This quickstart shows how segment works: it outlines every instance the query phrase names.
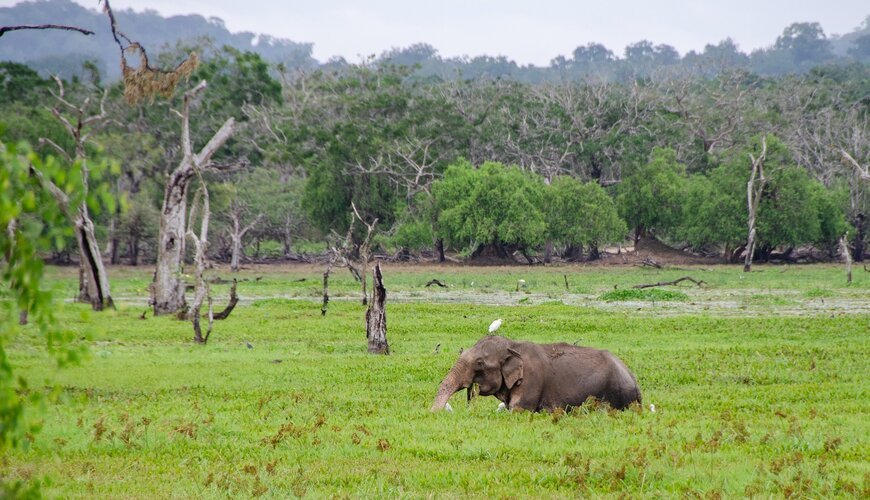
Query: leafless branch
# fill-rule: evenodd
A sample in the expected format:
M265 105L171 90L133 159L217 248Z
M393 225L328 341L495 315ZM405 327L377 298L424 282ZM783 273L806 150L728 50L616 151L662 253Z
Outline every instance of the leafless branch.
M695 284L700 287L707 283L701 280L697 280L689 276L685 276L672 281L661 282L650 284L641 284L633 286L634 289L641 289L654 287L676 285L684 281L689 281Z
M863 167L845 150L841 149L840 151L844 159L856 170L859 175L861 179L870 180L870 171L868 171L868 168Z
M43 24L39 25L26 25L4 26L0 27L0 38L7 32L22 30L60 30L75 31L87 35L94 35L93 31L73 26L52 24Z

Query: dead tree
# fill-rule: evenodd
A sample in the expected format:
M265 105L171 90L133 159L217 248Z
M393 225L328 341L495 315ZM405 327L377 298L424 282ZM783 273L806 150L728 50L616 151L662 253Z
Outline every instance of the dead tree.
M376 263L373 269L373 282L372 297L365 314L366 324L366 334L368 341L368 352L375 354L383 354L387 355L390 353L387 338L387 325L385 305L386 305L386 291L383 284L383 279L380 266L380 263Z
M368 223L362 218L352 201L353 214L366 228L367 232L365 237L359 248L359 253L361 264L361 272L357 273L361 276L362 300L362 305L366 305L368 300L367 293L367 281L366 276L369 263L371 259L371 242L374 235L378 219L379 218L375 218L372 223Z
M849 176L850 192L850 207L849 211L851 222L855 230L853 238L852 258L856 261L864 261L864 242L866 214L863 209L862 201L866 195L866 190L870 184L870 167L862 167L851 154L841 149L843 160L850 168L851 172ZM860 143L866 148L867 131L855 125L856 131L854 135L866 139ZM857 144L852 147L857 151L859 147Z
M184 93L182 111L178 114L181 119L181 143L183 156L178 166L167 176L163 204L160 216L157 262L151 300L155 315L176 313L185 309L184 284L180 277L184 255L185 217L187 206L187 192L189 184L196 172L202 172L208 170L228 170L235 165L223 165L219 166L211 164L211 157L233 135L235 123L232 117L226 120L218 131L198 153L193 152L189 123L190 105L197 94L205 89L206 82L202 81L196 86Z
M346 256L352 242L352 236L355 219L352 218L346 236L341 242L330 245L328 252L328 257L327 266L323 276L323 288L321 312L322 316L326 316L329 299L328 290L328 281L333 267L337 265L341 267L348 267L349 271L358 279L359 273L350 263Z
M743 272L750 272L757 239L756 223L757 213L763 191L768 181L764 174L764 165L767 149L766 138L762 137L762 150L757 158L750 152L751 168L751 175L747 185L748 223L748 236L746 248L746 254Z
M846 236L847 235L843 235L839 240L839 244L840 252L843 258L846 265L846 271L847 283L852 284L852 260L851 253L848 247Z
M99 130L109 122L105 106L108 90L104 91L98 105L100 110L94 114L88 114L91 106L91 96L87 97L81 105L74 104L67 99L63 82L55 76L58 92L50 91L57 104L49 110L60 122L74 140L75 152L71 155L56 143L47 138L40 138L39 142L52 148L70 165L75 164L79 165L82 183L81 201L74 208L68 196L50 180L40 175L41 182L51 192L62 211L75 229L75 234L79 252L79 288L78 301L91 303L93 309L99 311L107 307L114 308L108 278L95 234L94 225L87 206L90 170L86 156L85 145L93 133Z
M230 231L231 245L231 272L238 272L243 248L243 240L246 234L258 224L263 219L263 214L259 214L251 223L246 226L242 227L241 219L244 211L244 208L237 198L230 204L230 216L232 224Z
M214 316L211 296L208 284L204 278L207 257L206 255L208 244L208 229L210 216L209 195L205 183L201 181L201 185L195 194L190 213L190 218L186 235L190 238L195 247L194 258L194 297L188 315L192 322L194 333L194 342L201 344L206 344L212 330ZM205 335L202 334L200 322L200 313L203 303L206 299L208 303L208 326ZM198 207L201 202L202 212L199 236L193 231Z
M846 151L841 149L841 153L843 156L844 160L848 162L855 170L861 179L866 181L870 181L870 168L863 167Z

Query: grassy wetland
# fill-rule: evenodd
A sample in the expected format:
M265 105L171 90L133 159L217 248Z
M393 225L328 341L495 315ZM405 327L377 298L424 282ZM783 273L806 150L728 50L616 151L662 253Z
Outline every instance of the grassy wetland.
M632 267L527 267L405 266L385 264L390 357L368 355L359 287L343 269L334 272L328 315L320 314L321 268L311 266L255 267L239 273L241 303L226 321L217 322L207 346L193 345L190 323L146 314L148 269L116 268L112 274L117 310L94 314L84 305L58 301L57 316L87 354L80 364L58 370L29 326L9 346L10 360L35 390L51 395L40 416L43 425L25 450L15 450L3 459L3 478L37 480L48 497L404 497L567 497L627 494L633 496L870 496L870 383L870 273L859 270L847 287L841 266L761 266L747 275L735 266L693 266L661 270ZM565 341L612 350L636 373L643 395L643 406L619 413L587 404L568 413L497 413L494 397L479 397L466 404L464 390L451 398L452 412L428 412L439 383L463 348L474 344L496 317L505 320L498 334L538 342ZM77 277L74 268L49 268L46 279L58 299L74 296ZM650 288L666 293L635 293L632 285L674 280L686 274L705 283ZM212 286L218 309L229 286ZM424 286L435 277L449 287ZM231 273L220 268L212 273L228 279Z

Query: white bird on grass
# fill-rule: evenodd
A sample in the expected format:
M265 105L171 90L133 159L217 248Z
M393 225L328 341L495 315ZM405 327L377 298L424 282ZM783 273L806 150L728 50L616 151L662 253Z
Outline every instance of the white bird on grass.
M500 319L496 319L489 327L489 330L488 330L490 334L494 333L500 327L502 323L502 319L498 318Z
M453 411L452 408L449 403L446 403L445 408L446 411L451 412Z
M650 404L649 407L650 411L654 413L656 412L656 410L654 404Z

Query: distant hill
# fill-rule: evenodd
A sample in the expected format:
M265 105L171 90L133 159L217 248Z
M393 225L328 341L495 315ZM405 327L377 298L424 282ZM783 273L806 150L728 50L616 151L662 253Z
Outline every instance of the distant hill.
M70 0L38 0L18 4L12 7L0 8L0 26L26 24L60 23L93 30L95 36L86 36L76 33L60 31L19 31L0 37L0 59L25 63L43 73L59 74L66 77L80 72L84 60L93 60L106 78L115 79L120 77L118 49L112 39L106 16L100 11L86 8ZM217 48L226 45L242 50L250 50L258 53L267 61L283 63L289 67L316 67L318 63L312 56L312 44L247 32L231 33L220 18L190 15L163 17L155 11L136 12L127 9L115 11L119 28L132 39L141 42L152 55L181 41L191 41L205 37L209 37Z
M555 55L549 66L522 66L507 57L485 55L442 58L435 47L424 43L384 51L377 59L378 63L417 66L416 77L428 79L446 79L505 78L528 83L553 82L584 79L590 76L609 81L625 81L655 75L657 71L675 69L712 75L727 69L741 69L762 75L779 75L805 72L820 66L870 63L870 15L851 33L827 36L817 23L795 23L785 28L782 35L765 48L743 54L731 39L709 44L701 51L692 51L681 56L673 46L642 40L628 45L622 57L596 42L577 47L570 55ZM0 9L0 25L60 23L94 30L95 36L59 31L20 31L0 37L0 60L24 63L46 75L58 74L65 78L82 72L82 62L92 60L107 79L114 80L120 76L118 48L112 39L105 13L86 8L70 0L35 0ZM251 32L231 33L220 18L194 15L164 17L154 10L138 12L129 9L116 11L117 21L123 32L146 47L152 56L181 44L198 44L206 37L213 48L228 46L257 53L271 63L282 63L288 68L320 68L327 71L340 71L349 64L340 56L322 64L312 57L313 45Z

